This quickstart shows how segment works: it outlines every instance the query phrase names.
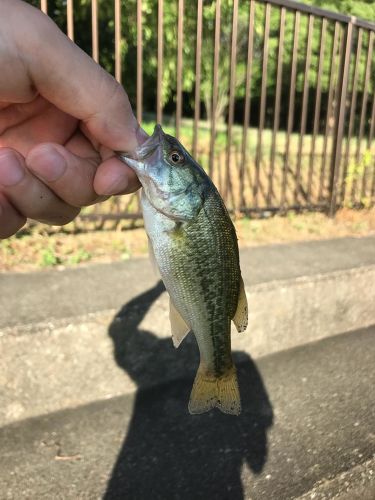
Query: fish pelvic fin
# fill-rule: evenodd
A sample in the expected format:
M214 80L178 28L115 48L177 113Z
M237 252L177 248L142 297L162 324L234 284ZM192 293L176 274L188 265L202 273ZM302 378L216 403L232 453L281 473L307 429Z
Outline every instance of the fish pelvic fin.
M238 303L236 313L232 319L235 325L238 332L243 332L247 329L248 323L248 308L247 299L245 291L244 284L242 277L240 279L240 286Z
M200 364L193 386L188 407L191 414L200 414L208 411L216 407L224 413L235 415L241 414L241 403L237 379L236 370L233 365L228 372L221 377L209 376Z
M170 297L170 310L169 314L173 344L175 348L178 348L181 343L186 336L191 330L174 305Z

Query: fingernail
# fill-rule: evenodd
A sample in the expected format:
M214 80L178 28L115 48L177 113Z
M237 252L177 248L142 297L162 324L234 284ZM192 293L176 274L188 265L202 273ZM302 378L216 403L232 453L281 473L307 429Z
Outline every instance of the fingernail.
M63 156L59 154L57 150L49 146L41 147L35 152L31 152L27 159L27 164L34 173L43 180L47 182L53 182L59 179L65 171L67 166L66 161Z
M24 178L25 172L23 167L18 160L15 154L7 151L8 152L0 152L0 185L5 187L9 187L13 186L17 184Z

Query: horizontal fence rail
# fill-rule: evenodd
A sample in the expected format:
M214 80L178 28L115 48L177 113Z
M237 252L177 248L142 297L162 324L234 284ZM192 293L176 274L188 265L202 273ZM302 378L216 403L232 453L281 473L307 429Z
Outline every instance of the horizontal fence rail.
M374 52L375 23L288 0L217 0L213 2L175 0L168 2L161 0L125 0L83 2L42 0L33 3L54 19L78 45L115 76L128 92L138 120L149 134L157 121L170 133L178 137L208 172L220 191L230 211L235 214L249 214L295 210L323 210L333 215L339 207L371 207L375 201L375 83ZM134 222L139 216L139 197L135 195L109 200L98 206L85 208L82 217L96 221L128 219Z

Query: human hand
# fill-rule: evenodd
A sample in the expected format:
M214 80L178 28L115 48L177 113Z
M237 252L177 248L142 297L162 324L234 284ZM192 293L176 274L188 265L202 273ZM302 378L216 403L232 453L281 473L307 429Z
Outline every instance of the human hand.
M99 201L109 195L134 192L140 185L132 170L114 157L113 150L132 150L147 137L137 123L125 91L114 79L66 37L49 18L38 10L19 0L1 0L0 6L0 238L5 238L15 233L30 218L50 224L62 225L74 219L81 207Z

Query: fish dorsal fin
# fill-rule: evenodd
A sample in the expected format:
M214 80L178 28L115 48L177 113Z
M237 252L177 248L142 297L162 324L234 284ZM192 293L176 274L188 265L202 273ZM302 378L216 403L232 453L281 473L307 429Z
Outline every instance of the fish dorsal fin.
M170 313L169 313L171 328L173 344L175 348L178 348L181 343L190 330L190 328L177 310L170 298Z
M240 281L240 286L238 303L236 313L232 319L236 327L238 332L242 332L246 330L248 323L248 310L247 299L246 295L243 280L241 276Z
M148 238L148 248L149 256L153 271L158 278L160 276L160 272L158 267L155 255L151 241L149 237Z

